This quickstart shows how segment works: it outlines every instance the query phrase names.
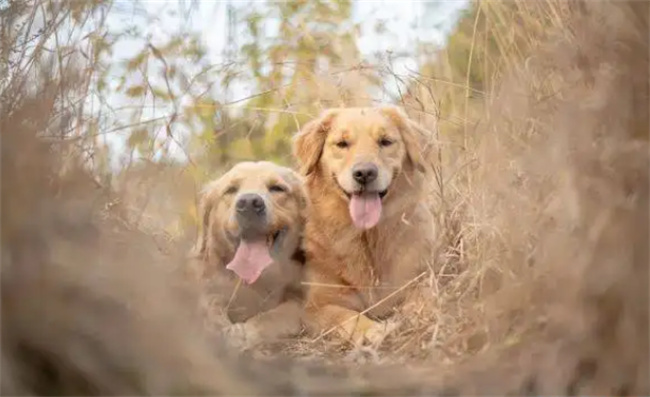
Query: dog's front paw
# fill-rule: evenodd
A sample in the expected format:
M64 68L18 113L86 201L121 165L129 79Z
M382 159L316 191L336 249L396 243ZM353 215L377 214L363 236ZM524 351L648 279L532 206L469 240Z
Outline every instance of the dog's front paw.
M397 327L397 323L386 321L380 322L374 321L362 315L353 323L349 322L344 329L346 334L350 337L354 345L358 347L369 344L377 348L383 341L387 335L394 331Z
M388 335L395 331L398 327L398 323L393 321L383 321L381 322L374 322L372 326L368 328L364 334L364 340L374 347L378 347L384 340Z

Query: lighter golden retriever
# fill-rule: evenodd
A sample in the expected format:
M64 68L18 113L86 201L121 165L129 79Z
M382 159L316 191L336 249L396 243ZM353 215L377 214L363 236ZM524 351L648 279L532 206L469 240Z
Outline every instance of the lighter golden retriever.
M313 331L337 330L339 335L358 343L366 341L377 344L385 335L388 322L384 321L404 299L403 286L426 269L426 262L432 259L433 217L425 204L424 182L429 169L428 155L430 144L429 134L407 117L399 107L326 109L318 118L307 123L294 138L294 153L310 197L310 209L305 232L305 249L307 257L307 281L306 318L308 327Z
M302 243L308 199L300 176L292 170L272 163L263 161L239 163L204 189L201 208L202 228L196 247L196 255L199 277L205 285L209 286L208 296L216 297L217 307L223 309L231 323L238 332L232 333L249 347L259 342L268 341L298 333L302 325L301 320L303 289L301 284L305 258L302 249Z

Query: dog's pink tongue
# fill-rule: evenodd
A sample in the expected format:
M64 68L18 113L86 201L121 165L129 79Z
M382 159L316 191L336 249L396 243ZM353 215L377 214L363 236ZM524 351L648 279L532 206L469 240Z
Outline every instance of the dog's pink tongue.
M355 226L362 229L368 229L374 227L379 221L382 209L382 204L378 193L364 193L362 194L353 194L350 201L349 208L351 217Z
M270 255L268 247L264 238L259 240L249 241L241 240L238 248L232 261L225 267L234 272L248 284L254 283L259 277L265 268L269 266L273 261Z

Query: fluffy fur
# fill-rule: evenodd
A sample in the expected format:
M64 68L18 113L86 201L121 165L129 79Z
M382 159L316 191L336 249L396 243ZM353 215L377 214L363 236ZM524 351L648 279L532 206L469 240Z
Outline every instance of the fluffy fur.
M306 227L306 249L308 260L308 290L306 307L309 328L314 332L327 330L340 324L339 335L360 343L365 339L374 342L382 338L384 327L378 320L388 317L406 294L397 291L424 270L427 262L432 257L433 219L425 204L424 185L429 144L427 133L408 118L398 107L379 107L375 108L343 108L326 110L318 118L307 123L294 139L294 152L311 198L311 208ZM357 163L374 163L378 170L376 189L385 193L382 199L382 212L379 224L363 231L353 225L348 206L354 183L351 173Z

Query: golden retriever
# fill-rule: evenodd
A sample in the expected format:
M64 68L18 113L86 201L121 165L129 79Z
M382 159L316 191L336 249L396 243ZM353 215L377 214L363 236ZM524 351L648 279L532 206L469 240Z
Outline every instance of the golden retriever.
M326 110L316 119L308 122L294 138L294 154L305 181L310 199L310 209L305 232L305 248L307 259L306 325L313 331L337 330L340 336L349 337L356 343L367 341L378 343L385 336L387 323L382 322L404 298L404 286L425 269L426 262L432 258L433 218L425 203L423 184L428 168L429 138L427 132L407 117L400 108L385 106L362 108L337 108Z
M207 296L216 295L217 306L224 310L234 329L239 330L233 334L245 338L248 345L298 333L301 327L303 265L305 260L302 243L308 199L301 178L294 170L269 162L240 162L219 178L207 185L203 192L201 208L202 228L196 247L199 277L208 287Z

